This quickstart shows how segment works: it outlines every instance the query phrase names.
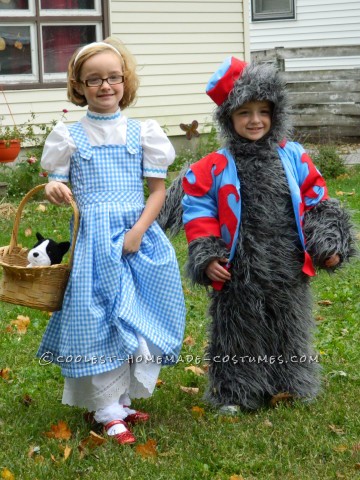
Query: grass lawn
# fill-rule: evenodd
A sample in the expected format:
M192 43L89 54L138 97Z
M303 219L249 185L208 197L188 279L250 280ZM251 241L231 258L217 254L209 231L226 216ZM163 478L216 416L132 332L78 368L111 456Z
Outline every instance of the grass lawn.
M84 410L61 405L63 379L57 366L40 366L35 354L49 317L47 313L0 302L0 478L32 480L82 479L211 480L268 480L360 479L360 371L360 330L358 322L360 313L360 263L357 259L344 269L331 276L323 272L313 280L314 314L318 321L316 345L323 368L323 389L317 400L310 404L280 404L276 407L232 418L222 416L205 404L202 397L206 384L206 376L185 368L191 366L201 367L207 326L207 299L205 289L192 287L184 277L183 282L187 306L187 323L181 361L174 367L161 369L161 382L151 399L136 402L136 406L149 412L152 417L147 424L134 427L138 442L137 446L120 446L109 440L93 448L83 445L92 430L83 417ZM71 213L69 208L46 205L46 212L38 210L38 202L27 206L20 225L19 242L27 246L33 245L36 231L59 240L69 239L67 223ZM353 168L341 179L328 182L331 196L336 196L351 209L355 223L360 226L360 168ZM8 218L5 210L0 218L0 245L8 245L14 218ZM184 235L180 234L173 242L182 270L188 250ZM46 435L60 421L65 422L72 436L66 439L51 438ZM25 333L20 334L12 322L20 315L29 316L30 322ZM180 386L195 388L191 393L182 390ZM30 227L33 233L29 238L25 233Z

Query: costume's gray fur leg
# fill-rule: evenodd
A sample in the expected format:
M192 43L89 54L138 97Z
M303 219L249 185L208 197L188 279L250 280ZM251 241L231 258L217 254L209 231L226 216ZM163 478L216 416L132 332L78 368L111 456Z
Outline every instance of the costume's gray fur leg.
M347 261L356 254L355 240L349 213L340 206L339 202L335 199L330 199L322 202L309 211L305 213L304 222L304 231L308 250L313 259L315 265L321 268L325 268L324 261L334 254L340 254L340 264Z
M310 399L315 397L319 389L319 365L316 357L311 348L314 323L311 310L311 296L306 280L302 285L282 292L283 298L259 297L251 287L243 290L240 297L235 298L229 291L214 292L210 308L211 322L209 336L208 358L210 362L208 389L205 398L215 406L235 404L247 410L253 410L264 406L273 395L282 392L292 393L296 398Z

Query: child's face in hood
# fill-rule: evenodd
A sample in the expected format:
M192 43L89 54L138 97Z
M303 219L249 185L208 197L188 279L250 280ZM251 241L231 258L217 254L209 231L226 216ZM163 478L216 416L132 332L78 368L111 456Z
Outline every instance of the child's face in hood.
M245 103L239 108L234 111L231 116L234 129L238 135L248 140L253 141L259 140L263 137L271 130L272 106L271 102L264 100L266 101L250 101Z

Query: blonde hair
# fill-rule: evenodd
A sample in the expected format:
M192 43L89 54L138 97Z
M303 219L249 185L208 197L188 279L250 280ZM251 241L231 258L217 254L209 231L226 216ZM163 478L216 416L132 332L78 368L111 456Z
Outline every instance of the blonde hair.
M82 67L86 60L99 53L106 51L111 51L115 48L120 55L124 78L124 93L122 98L119 103L121 111L135 102L139 83L139 78L136 72L136 61L134 57L121 41L111 37L109 37L104 40L91 46L81 51L82 46L74 52L69 62L68 68L67 95L69 100L76 105L81 106L86 106L87 102L86 97L76 90L77 84L81 82L80 77ZM109 43L109 47L105 45Z

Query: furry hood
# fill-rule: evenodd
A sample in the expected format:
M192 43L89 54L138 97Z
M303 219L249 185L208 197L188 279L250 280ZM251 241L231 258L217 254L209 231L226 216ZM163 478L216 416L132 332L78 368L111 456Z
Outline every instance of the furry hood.
M255 64L251 63L246 66L241 76L235 83L233 88L225 102L216 108L214 118L220 128L220 133L225 142L226 146L240 142L244 144L255 143L255 144L272 143L278 143L291 134L291 124L289 118L289 106L288 97L284 82L274 66L266 64ZM269 100L273 105L272 123L270 131L267 135L257 142L251 142L239 136L235 131L232 124L231 116L233 112L246 102L256 100Z

